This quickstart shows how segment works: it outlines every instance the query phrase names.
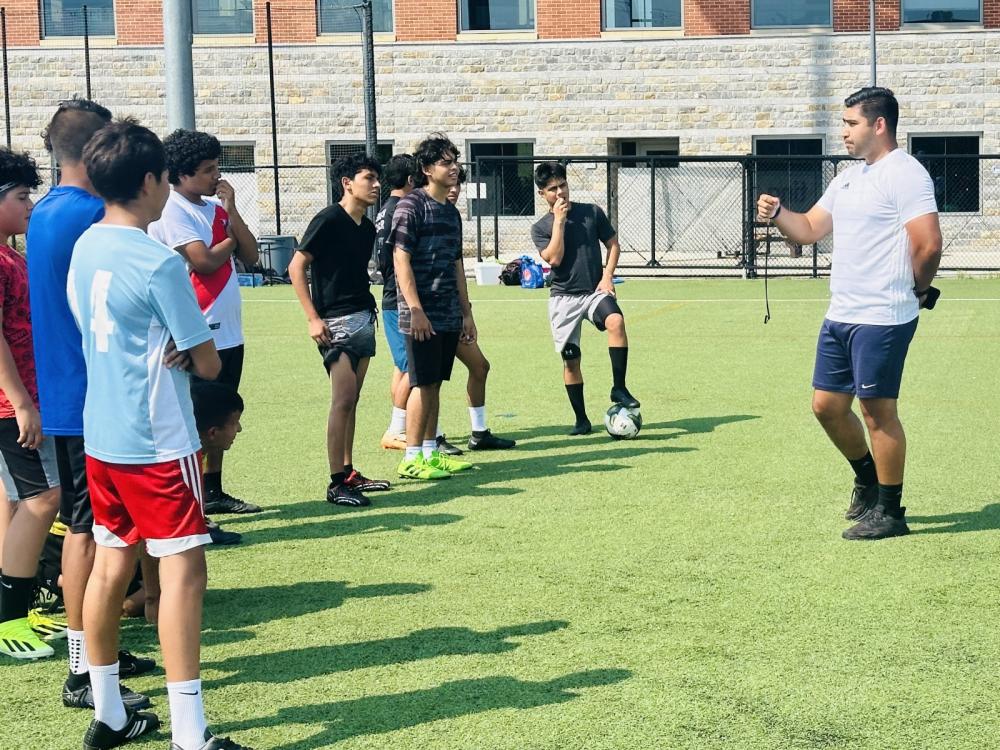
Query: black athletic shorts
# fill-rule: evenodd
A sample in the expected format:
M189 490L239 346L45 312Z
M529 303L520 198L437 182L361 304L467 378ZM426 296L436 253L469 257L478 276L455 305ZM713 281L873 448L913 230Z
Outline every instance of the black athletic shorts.
M59 486L59 482L54 449L51 438L45 438L37 451L22 447L17 441L21 432L15 417L0 418L0 477L9 501L14 502L29 500Z
M84 441L82 436L59 436L54 438L59 477L61 486L60 521L70 529L72 533L92 533L94 522L86 474L86 459L84 449Z
M410 335L406 335L406 348L409 367L408 371L411 387L437 384L449 380L453 367L460 335L459 332L438 332L425 341L417 341Z
M244 361L244 344L218 351L222 366L218 377L213 382L228 385L238 392L241 379ZM194 380L202 380L196 376L192 376Z

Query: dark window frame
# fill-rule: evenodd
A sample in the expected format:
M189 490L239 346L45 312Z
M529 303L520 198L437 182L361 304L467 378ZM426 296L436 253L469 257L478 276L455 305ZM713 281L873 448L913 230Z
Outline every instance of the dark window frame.
M319 35L352 34L361 33L361 24L360 17L352 6L358 4L353 0L316 0L316 14L317 30ZM395 15L394 0L373 0L373 9L374 33L378 34L385 33L393 33L395 29ZM348 10L357 22L357 28L353 28L343 29L329 29L324 26L325 11L323 6L334 2L346 7L326 10L326 14L333 10ZM386 16L388 20L388 28L379 26ZM380 10L377 6L381 4L389 6Z
M982 215L983 183L981 152L982 134L936 134L908 135L908 145L911 155L918 159L928 171L934 184L939 213L953 215ZM968 148L963 148L963 140L966 147L975 141L975 152L971 154ZM949 152L949 145L957 150Z
M458 25L460 33L507 32L531 32L537 30L537 0L528 0L531 5L531 21L530 26L512 26L481 28L472 28L470 17L474 15L468 6L477 0L457 0L458 6ZM510 2L516 4L520 0L479 0L488 4L492 2Z
M754 195L766 192L777 195L789 209L798 212L806 212L820 199L826 187L824 176L825 135L789 136L767 136L754 137L753 146L754 156L781 156L786 154L775 153L781 144L788 147L788 156L816 156L815 161L790 160L783 162L779 159L755 161L754 182ZM770 144L763 154L760 148L762 144ZM800 144L795 149L792 144Z
M57 21L51 11L51 0L40 0L39 4L40 18L40 38L44 39L80 37L84 36L82 6L86 5L88 9L88 16L87 21L89 37L116 37L116 10L114 0L108 0L108 7L96 9L98 14L94 14L93 0L80 0L78 7L67 11L61 11ZM70 15L76 15L75 26L70 26L64 17Z
M833 11L834 0L828 0L829 8L829 21L825 23L785 24L761 23L756 20L757 12L757 5L762 0L751 0L750 4L751 18L751 29L790 29L813 28L832 28L834 20L834 9Z
M233 0L235 5L244 4L250 7L237 7L232 16L221 14L216 6L214 14L211 9L199 8L199 4L219 4L219 0L191 0L192 22L192 33L200 37L223 36L250 36L255 33L254 22L254 0ZM222 19L234 19L237 29L223 28ZM207 20L213 25L207 28L200 26Z
M920 19L907 19L907 5L910 0L901 0L900 9L900 15L901 23L906 25L913 24L970 24L981 25L983 22L983 0L977 0L978 8L978 18L973 20L967 19L949 19L944 16L952 11L944 10L936 11L932 12L932 17Z
M614 26L609 24L608 14L609 4L613 4L616 0L601 0L602 18L602 30L607 31L655 30L676 30L684 28L684 5L683 0L671 0L677 3L679 20L677 24L673 25L636 25L636 21L644 20L646 19L631 19L632 24L628 26Z
M475 166L479 156L520 156L524 161L500 163L500 173L495 172L497 162L485 161L479 162L475 182L486 186L486 198L468 196L467 203L469 216L529 217L535 215L535 196L537 191L533 179L534 162L530 161L534 156L535 142L530 139L511 139L507 140L481 140L468 142L468 161ZM499 154L484 154L480 152L491 147L498 147ZM527 147L527 153L516 153L518 147ZM510 154L504 154L503 150L515 150ZM497 186L500 194L498 203Z

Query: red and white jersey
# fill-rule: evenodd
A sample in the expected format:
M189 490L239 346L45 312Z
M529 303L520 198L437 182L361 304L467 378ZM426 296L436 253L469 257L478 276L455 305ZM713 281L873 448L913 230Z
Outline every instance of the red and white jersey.
M210 247L228 238L229 215L216 198L204 198L201 204L193 203L172 189L159 221L149 225L149 235L174 249L199 240ZM188 267L199 304L211 329L217 350L228 349L243 344L241 301L234 259L230 259L213 273L201 274Z

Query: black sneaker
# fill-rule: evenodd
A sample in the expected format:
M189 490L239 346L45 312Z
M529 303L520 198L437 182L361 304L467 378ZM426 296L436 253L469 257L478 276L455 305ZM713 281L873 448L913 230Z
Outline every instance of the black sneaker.
M62 702L65 707L74 708L80 708L93 710L95 706L91 684L89 680L79 688L74 689L70 687L68 682L64 684L62 692ZM120 694L126 709L137 710L148 708L151 704L150 699L144 695L133 691L123 684L120 684Z
M83 746L84 750L106 750L117 747L159 728L160 722L155 714L147 712L137 712L126 709L127 719L126 724L119 730L113 730L104 723L93 719L84 737Z
M614 388L611 390L610 397L611 402L627 408L640 408L640 402L631 395L627 388Z
M219 525L206 518L206 523L213 545L234 545L240 543L242 536L240 533L227 531L223 530Z
M345 484L349 487L360 492L387 491L391 489L391 483L386 480L371 479L363 475L356 468L345 478Z
M878 484L867 486L863 485L855 481L850 505L845 515L846 520L861 520L870 511L874 508L878 500Z
M365 507L371 504L369 499L358 490L351 487L345 484L335 485L331 483L327 492L327 502L337 505L351 507Z
M484 431L473 431L468 442L468 446L469 450L503 450L510 449L516 446L516 441L495 436L488 429Z
M250 747L241 745L228 738L217 737L212 735L206 729L205 738L205 742L198 750L253 750ZM179 745L172 743L171 750L183 750Z
M584 420L582 421L577 421L574 426L568 434L571 436L592 434L592 423L588 420Z
M911 532L905 521L905 507L901 507L898 512L890 513L879 507L874 507L857 524L844 531L842 535L845 540L874 540L907 535Z
M263 511L260 507L251 503L247 503L224 492L219 493L207 493L204 509L205 515L216 514L242 514L257 513Z
M453 455L451 456L463 455L463 450L448 442L445 435L441 435L436 438L436 448L438 452L444 455Z
M119 675L133 677L145 674L155 669L157 663L152 659L136 656L126 650L121 650L118 652L119 670Z

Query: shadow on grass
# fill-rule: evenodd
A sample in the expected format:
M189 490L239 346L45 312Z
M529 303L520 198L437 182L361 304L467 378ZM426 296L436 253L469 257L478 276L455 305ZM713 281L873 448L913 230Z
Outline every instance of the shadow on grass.
M368 697L352 700L282 708L273 714L239 722L232 722L212 727L219 735L257 728L267 729L290 724L308 725L317 728L316 733L307 738L274 746L274 750L317 750L354 737L387 733L431 722L504 709L528 709L568 702L578 697L580 690L614 685L631 677L631 672L623 669L602 669L575 673L548 681L525 681L501 676L454 681L432 688L404 693Z
M941 524L926 528L915 529L910 533L917 534L929 534L958 533L976 531L1000 530L1000 503L992 503L985 506L979 511L948 514L933 516L907 516L907 521L911 523L926 524Z
M324 539L341 536L398 531L407 532L419 527L447 525L462 520L463 516L452 514L395 513L365 514L337 517L336 508L324 502L323 506L309 505L313 512L309 515L322 518L314 522L294 525L283 525L246 532L241 543L243 547L279 541L290 541L306 539ZM290 518L287 513L279 518Z
M234 657L223 661L202 663L203 668L233 673L225 677L205 681L205 687L217 687L251 682L285 683L332 673L399 664L446 656L505 653L517 649L520 644L511 640L554 632L568 627L566 621L543 621L483 632L461 627L442 627L415 631L405 636L350 644L319 645L279 652Z

